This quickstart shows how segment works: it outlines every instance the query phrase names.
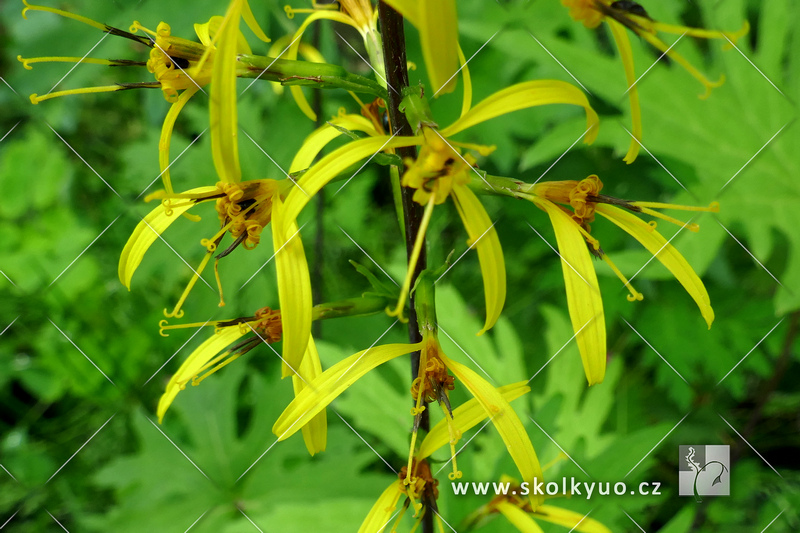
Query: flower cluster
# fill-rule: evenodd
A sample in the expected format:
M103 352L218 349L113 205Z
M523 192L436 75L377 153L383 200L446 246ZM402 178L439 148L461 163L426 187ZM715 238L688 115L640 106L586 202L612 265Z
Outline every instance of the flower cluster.
M282 377L292 377L294 397L271 428L281 442L300 431L310 455L326 450L328 405L366 374L388 361L417 354L411 384L408 460L368 514L360 531L378 531L410 509L417 524L437 513L438 482L428 460L438 449L449 446L450 480L460 479L456 447L466 431L488 419L504 442L523 482L543 479L543 471L523 423L509 403L531 390L526 381L495 387L470 368L446 355L439 342L434 283L445 268L419 265L436 207L452 201L463 227L463 239L476 253L484 283L485 317L479 336L492 329L500 318L507 295L506 267L499 235L479 196L490 195L526 200L547 215L557 240L569 313L589 386L604 381L607 351L605 318L594 259L602 260L619 277L633 302L644 299L605 252L592 229L599 214L639 242L673 274L699 308L709 328L715 317L704 284L681 254L657 230L656 218L696 232L699 227L664 214L661 210L716 212L719 204L699 207L619 199L605 194L599 176L532 183L488 174L479 164L493 155L496 146L458 140L466 129L480 136L480 125L500 116L543 106L568 106L586 116L584 143L591 144L597 137L600 120L583 90L559 80L528 80L502 88L473 105L471 78L458 42L456 1L388 0L378 8L368 0L341 0L336 4L285 7L286 17L306 16L295 32L277 41L269 57L254 54L240 28L242 19L260 41L269 42L246 0L231 0L224 13L195 26L198 42L173 35L169 24L161 21L153 31L134 21L127 32L62 10L26 4L24 11L51 12L150 48L147 61L60 57L20 58L26 69L39 62L60 61L118 66L145 66L155 81L61 91L30 98L34 104L59 96L147 87L160 89L171 106L164 120L158 152L164 188L145 198L159 203L134 229L120 257L119 280L130 290L132 278L151 246L180 218L199 220L195 213L213 201L219 225L197 240L205 255L179 299L159 325L162 336L177 328L211 326L215 331L192 352L169 381L156 409L159 422L187 384L197 385L213 373L260 345L281 343ZM407 273L398 291L366 274L375 291L337 302L312 302L311 277L297 220L316 194L354 167L374 160L390 167L389 173L410 199L400 210L420 209L423 214L414 232L405 236L409 251ZM302 113L317 119L301 88L349 90L361 113L344 112L318 127L297 149L286 179L245 176L239 162L237 78L259 78L288 86ZM212 258L222 304L219 262L240 248L262 251L265 234L269 235L274 252L279 309L261 308L252 315L203 323L169 323L183 317L190 292ZM748 31L716 32L655 22L639 3L604 0L561 0L572 18L590 29L607 22L620 52L628 79L634 139L624 161L632 164L638 152L642 129L628 31L635 33L680 64L709 90L715 86L657 36L660 32L734 41ZM424 87L391 88L385 78L398 59L383 40L378 12L392 8L416 27L429 80L428 94L435 99L462 87L461 116L442 128L429 108ZM323 369L311 329L312 321L383 312L402 321L411 318L412 343L375 344ZM169 175L170 139L180 112L196 92L208 90L212 165L207 185L176 192ZM348 72L341 66L324 63L321 54L302 39L310 23L324 19L351 26L360 34L375 80ZM545 504L541 496L496 498L475 512L480 519L499 513L522 531L537 530L533 517L589 532L607 532L602 524ZM431 429L424 422L438 403L442 419ZM321 157L328 145L344 135L352 139ZM471 398L457 406L451 398L453 391L465 391ZM279 42L290 44L272 57ZM365 105L355 93L373 97Z

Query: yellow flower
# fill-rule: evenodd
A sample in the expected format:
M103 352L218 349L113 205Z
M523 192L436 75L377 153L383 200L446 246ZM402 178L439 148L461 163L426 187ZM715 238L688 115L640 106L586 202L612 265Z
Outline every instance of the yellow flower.
M549 505L542 505L535 509L530 506L530 502L521 496L524 492L517 481L507 476L502 476L499 484L507 486L505 494L498 495L467 518L470 524L475 524L495 514L501 514L519 531L525 533L538 533L543 531L534 518L559 525L572 531L577 531L583 533L611 533L611 530L599 522L580 513Z
M435 204L444 202L448 197L452 197L469 237L469 243L477 249L483 277L487 312L485 324L480 334L491 328L499 317L505 298L505 271L499 239L487 213L473 192L465 185L474 169L472 156L462 156L458 146L472 149L484 154L489 154L493 148L451 141L450 137L480 123L505 114L532 107L551 104L569 104L584 107L587 118L587 131L584 142L591 143L596 138L598 118L582 91L565 82L544 80L524 82L496 92L465 112L459 119L446 128L439 130L430 125L423 125L421 134L414 137L389 136L375 136L376 129L362 122L358 128L373 136L354 141L330 153L309 169L298 182L299 188L291 191L286 198L287 219L296 218L312 196L326 184L352 165L381 151L404 146L422 146L420 153L415 162L405 162L408 167L403 179L404 185L416 188L415 199L425 205L424 217L397 305L391 314L401 316L410 286L411 276L424 241L424 236ZM340 134L333 126L325 125L312 135L300 150L291 169L301 168L301 164L310 164L327 141ZM358 125L358 119L345 119Z
M704 319L710 329L714 316L708 294L702 282L683 256L656 230L656 221L648 223L631 213L640 213L662 219L696 232L700 229L696 223L684 223L654 209L671 209L701 212L717 212L720 206L715 202L708 207L695 207L651 202L625 201L601 194L603 184L595 174L581 181L540 182L530 187L528 192L517 192L517 196L531 201L548 214L554 229L561 259L570 316L589 385L602 382L605 373L606 351L606 336L602 301L591 255L606 262L630 292L628 300L643 300L643 295L636 291L600 246L599 241L592 236L590 224L598 214L614 223L637 240L673 274L697 304Z
M228 49L232 48L235 54L252 54L251 50L238 28L238 18L233 23L233 18L214 16L205 24L195 24L194 28L200 43L172 35L170 25L161 21L154 32L135 21L127 31L100 23L85 17L50 7L31 5L24 0L25 7L22 13L25 19L28 11L38 11L49 12L87 24L109 34L126 38L145 45L151 48L148 61L110 60L93 58L61 57L18 58L26 69L32 69L31 64L47 62L91 63L112 66L145 66L155 76L156 82L126 83L104 86L55 91L42 96L33 93L30 98L33 105L48 99L69 95L119 91L136 88L161 88L165 99L172 104L163 122L159 148L159 161L161 176L167 193L173 192L169 172L169 155L170 141L175 122L180 112L191 97L212 81L215 67L219 70L219 61L215 61L218 41L222 40L227 42L225 50L226 66L241 74L247 74L247 69L236 70L235 56L231 61ZM255 20L246 0L237 0L234 4L253 32L262 40L269 41ZM212 140L220 135L212 116ZM224 28L228 29L225 39L220 39L220 31ZM219 174L223 180L234 179L226 174ZM135 35L141 31L145 36Z
M281 341L284 336L281 312L266 307L256 311L255 316L197 324L167 325L165 319L161 324L162 336L165 330L209 325L215 328L214 334L193 351L172 377L158 403L157 414L160 424L166 412L180 391L184 390L189 381L194 387L207 377L248 352L263 342L270 344ZM310 336L305 355L293 373L293 386L295 394L299 394L309 383L321 373L321 366L314 341ZM324 450L326 446L327 423L324 409L301 428L306 446L311 455ZM251 335L243 341L239 340L246 335Z
M129 238L120 257L119 268L119 280L130 290L132 277L148 249L172 223L198 204L214 201L220 224L220 230L211 237L199 241L206 249L206 254L173 311L165 313L167 317L179 317L183 315L182 305L205 267L217 249L226 233L230 233L234 241L228 248L217 255L217 262L241 245L248 249L252 249L259 245L262 230L272 220L275 200L281 193L285 194L288 187L293 186L290 180L267 180L246 181L237 184L220 182L214 187L202 187L179 193L170 193L159 191L147 197L146 201L157 199L162 201L137 226Z
M372 507L360 528L358 533L374 533L380 531L391 521L400 498L405 494L404 511L410 504L417 512L420 506L417 502L429 487L435 488L438 483L431 475L426 459L434 452L446 445L451 444L451 459L455 462L454 445L463 433L478 425L489 415L475 397L460 406L452 410L452 417L446 415L426 436L419 449L413 456L411 471L406 465L401 469L396 480L385 490ZM507 403L530 391L527 382L520 382L498 388L497 391ZM402 517L402 511L393 522L398 525ZM414 479L414 484L406 484L405 479Z
M476 414L476 405L467 403L461 411L450 409L449 392L458 382L467 389L485 416L489 417L506 445L523 478L529 481L542 478L541 468L532 445L519 418L510 406L507 399L523 393L527 386L522 383L498 390L470 369L446 357L432 332L428 331L418 344L393 344L374 347L357 353L339 362L314 379L287 407L272 427L279 440L285 440L306 424L344 391L369 371L390 360L421 349L420 374L412 385L411 391L416 405L411 411L416 421L411 441L409 457L404 485L414 487L418 480L414 478L415 459L421 459L421 453L429 454L445 444L450 442L453 470L449 477L454 480L460 476L455 459L455 445L464 429L478 423L483 418ZM419 453L415 450L419 417L428 401L436 401L441 405L445 415L444 426L434 428L423 443ZM537 506L542 502L537 495L531 495L532 505Z
M716 82L711 82L682 56L658 37L658 33L664 33L710 39L721 39L726 41L725 49L729 48L740 38L749 32L749 23L745 21L742 28L735 32L714 31L661 23L651 19L642 6L635 2L620 2L612 0L561 0L562 4L569 9L570 15L574 20L582 22L586 28L596 28L603 20L608 24L623 62L628 86L628 95L631 108L633 137L628 151L624 159L629 164L635 160L639 152L642 135L641 113L631 46L626 30L629 29L682 66L689 74L702 83L706 90L700 98L707 98L713 88L718 87L724 82L724 75Z

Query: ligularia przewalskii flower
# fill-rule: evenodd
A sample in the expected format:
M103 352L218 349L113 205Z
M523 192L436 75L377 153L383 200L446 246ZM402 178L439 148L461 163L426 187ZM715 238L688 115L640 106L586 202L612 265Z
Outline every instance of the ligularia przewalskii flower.
M60 91L30 98L33 103L68 94L109 92L139 87L160 88L171 105L162 127L158 156L165 188L146 197L160 203L135 228L120 257L119 278L130 289L133 276L150 247L179 218L195 218L196 206L214 201L219 226L198 241L206 254L174 308L165 310L166 318L182 318L189 293L212 258L223 304L218 262L239 247L256 249L268 225L275 255L279 310L263 307L250 316L190 324L160 323L162 335L173 329L211 325L215 331L189 355L169 381L157 407L159 422L187 384L195 385L260 344L282 342L282 377L292 376L294 397L271 428L281 442L300 430L310 455L323 451L327 441L326 407L363 376L389 360L420 352L410 388L411 426L407 459L398 476L380 496L361 526L361 532L379 531L396 516L394 531L408 509L416 519L415 528L437 511L438 481L431 469L432 453L449 446L449 480L460 479L456 447L464 432L488 418L505 445L523 483L543 480L542 468L524 425L509 403L530 390L526 381L496 388L470 368L446 356L439 342L432 268L413 278L436 206L452 201L463 225L469 247L476 249L484 286L485 318L479 336L497 324L507 296L505 261L496 229L475 191L492 193L493 186L477 165L479 157L490 157L495 146L460 140L461 133L494 118L533 107L563 103L586 115L585 143L592 144L598 133L598 117L584 93L568 82L553 80L524 81L498 91L473 106L471 81L459 43L455 0L388 0L378 8L369 0L341 0L334 5L286 6L286 15L309 14L291 37L284 60L254 55L240 29L242 18L261 41L270 41L255 21L247 0L230 0L224 15L194 26L200 43L176 37L163 21L154 32L135 21L127 32L57 9L27 5L24 11L47 11L151 47L148 62L67 57L20 59L26 68L41 62L77 62L117 66L146 65L157 81ZM342 317L383 311L402 320L411 294L415 296L419 342L376 345L346 358L323 371L311 331L312 321L326 318L325 304L313 305L309 270L297 220L313 196L351 167L377 156L388 164L423 212L402 285L375 298L346 301ZM519 185L508 195L530 201L547 214L555 232L566 288L568 309L589 386L601 382L605 376L606 346L605 317L592 257L605 261L628 288L631 301L643 299L600 246L590 227L598 213L634 237L675 276L697 304L709 328L714 318L709 297L697 274L662 235L638 216L652 216L697 232L697 225L673 219L656 209L717 211L717 204L702 208L615 199L600 193L603 185L596 175L580 181L554 181ZM344 88L374 97L369 105L360 104L363 116L341 113L309 135L294 157L289 172L302 174L299 180L243 177L238 148L238 77L262 78L288 85L305 115L316 119L299 86ZM401 108L412 127L413 136L386 135L379 109L398 107L383 77L395 54L385 53L377 14L388 5L403 15L417 30L429 80L430 98L452 92L462 72L463 102L459 119L441 128L430 112L422 87L403 87ZM619 48L629 85L634 138L624 161L634 161L641 138L641 118L627 28L669 55L709 89L716 87L657 37L659 31L734 41L746 32L725 33L670 26L653 21L638 4L598 0L562 0L574 19L593 29L605 19ZM174 190L169 175L169 141L178 115L195 93L208 90L213 179L181 193ZM348 25L358 30L378 81L348 73L344 68L326 64L316 49L302 49L301 37L312 22L325 19ZM496 497L477 512L480 519L500 514L521 531L540 531L536 518L588 533L608 533L603 525L572 512L545 505L542 495ZM444 417L433 429L420 435L424 415L437 406ZM344 133L355 139L314 162L329 143ZM460 405L451 405L451 392L460 388L472 398ZM400 147L417 147L418 154L401 159L390 154ZM298 54L318 63L296 62Z
M622 281L630 293L628 297L630 301L643 300L643 295L634 288L602 249L598 240L592 236L590 224L594 221L596 213L609 220L638 241L665 266L681 284L699 307L702 316L709 328L715 318L708 294L702 282L683 256L657 231L655 222L647 223L632 213L640 213L664 220L697 233L699 226L694 223L686 223L663 214L654 209L670 209L699 212L717 212L720 206L715 202L708 207L697 207L663 203L620 200L600 193L603 185L598 176L591 176L581 181L543 181L531 186L523 185L524 191L515 192L516 197L528 200L547 213L555 232L566 288L568 308L589 386L603 381L606 363L606 333L602 299L591 255L603 260Z
M712 89L721 86L724 82L724 75L716 82L711 82L679 53L660 39L657 33L663 33L709 39L726 40L725 49L731 48L737 40L748 33L749 25L746 20L740 30L733 32L715 31L662 23L654 20L649 16L643 7L635 2L617 2L613 0L561 0L562 4L569 9L570 15L574 20L582 22L586 28L595 28L604 21L608 24L621 58L625 72L632 119L632 137L629 149L624 159L629 164L635 160L639 152L642 138L642 128L641 113L631 45L626 29L630 30L679 64L705 87L705 93L699 96L704 99L708 97Z
M596 138L598 118L582 91L567 82L546 80L519 83L490 95L473 107L464 109L461 117L448 127L440 130L432 120L419 121L415 137L377 135L377 130L364 118L338 119L341 124L345 120L372 136L351 142L335 150L310 167L298 181L298 188L290 190L285 202L287 220L296 218L314 194L350 166L383 150L406 146L421 146L421 151L416 160L407 162L408 168L403 177L403 185L417 189L413 199L425 207L424 218L397 304L390 314L401 316L411 283L411 277L435 206L452 197L468 235L470 245L477 250L483 279L486 303L486 320L480 334L491 328L499 317L506 295L505 270L499 239L487 213L473 192L467 187L475 160L470 156L463 156L459 147L473 149L487 156L494 148L452 141L450 137L476 125L499 116L531 107L554 104L567 104L581 106L586 112L587 130L584 141L589 144ZM311 162L327 142L341 134L338 124L324 126L310 136L299 152L289 171L293 171ZM410 92L406 98L407 112L418 97Z
M132 275L148 248L178 216L200 202L215 199L222 229L211 238L200 241L207 251L200 270L207 264L227 231L235 237L232 246L218 255L218 259L240 244L252 249L260 240L260 234L266 224L271 228L274 247L282 325L283 377L293 375L293 370L299 367L308 346L312 319L310 277L303 247L296 224L282 215L284 209L281 197L292 184L291 180L262 180L242 181L238 152L238 135L236 78L237 44L240 39L239 27L244 1L234 0L220 23L215 59L211 75L210 124L213 162L221 182L215 187L205 187L177 194L166 191L152 196L162 199L162 204L151 212L137 227L126 245L120 260L120 279L129 288ZM175 308L165 313L168 318L183 316L181 306L200 274L196 273Z
M26 69L32 69L31 64L49 62L90 63L111 66L146 66L157 81L74 89L51 92L42 96L35 94L30 95L31 102L35 104L48 99L69 95L108 92L138 88L160 88L166 100L172 104L164 120L159 145L159 163L162 180L168 194L173 192L169 171L169 148L174 125L181 111L189 100L211 82L217 53L220 27L230 27L234 24L224 24L225 18L218 16L211 17L207 23L194 25L200 43L172 35L170 25L160 21L155 32L135 21L127 31L94 21L85 17L54 8L29 4L24 0L23 17L27 18L27 11L39 11L52 13L87 24L111 35L119 36L145 45L151 49L148 61L111 60L83 57L43 57L26 59L18 57ZM270 41L257 23L246 0L236 2L241 16L256 36L266 42ZM234 53L253 54L243 34L239 31L237 17ZM239 75L248 74L240 68ZM137 35L138 31L145 35Z

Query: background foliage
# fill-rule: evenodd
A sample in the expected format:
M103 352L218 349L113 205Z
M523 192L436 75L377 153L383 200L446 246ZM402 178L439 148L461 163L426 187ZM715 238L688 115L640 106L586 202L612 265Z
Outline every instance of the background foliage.
M630 167L620 161L628 143L624 76L607 34L572 22L558 1L516 2L459 2L460 33L475 84L476 100L512 83L535 78L579 79L604 120L597 144L564 152L583 130L580 113L565 108L537 109L486 123L463 139L498 145L483 169L524 179L579 179L597 172L613 196L697 204L720 199L721 213L700 216L700 234L681 233L673 241L705 280L718 318L710 332L679 285L628 238L598 222L596 232L621 269L635 277L646 301L631 305L615 277L598 265L607 313L610 367L605 382L587 391L576 348L571 337L558 258L530 227L555 244L545 216L529 204L487 199L506 253L510 291L504 318L492 333L477 339L483 301L477 258L469 254L444 278L438 294L444 349L460 361L470 354L499 385L531 377L532 392L515 403L543 463L565 451L575 460L557 462L546 474L604 481L661 481L663 496L560 500L559 504L593 516L615 531L762 531L797 531L800 393L797 389L797 310L800 306L799 136L793 102L800 100L800 10L790 0L646 3L655 19L733 30L747 17L754 28L737 51L685 38L675 47L712 78L724 72L728 82L702 102L700 85L675 65L662 60L640 81L647 151ZM263 346L197 387L183 391L159 430L153 411L169 375L205 334L190 328L159 338L156 325L191 273L174 252L196 265L203 253L196 240L199 226L211 235L216 219L210 208L200 223L175 224L160 243L149 252L128 293L116 279L117 256L135 224L149 209L140 199L158 174L157 137L167 105L157 90L58 99L31 107L26 95L45 92L71 68L63 63L23 70L15 55L84 55L102 35L90 28L40 12L22 21L16 1L0 5L0 117L0 353L0 521L7 531L54 531L56 518L69 531L273 531L354 530L393 475L359 435L396 468L402 465L409 433L407 368L400 360L363 380L333 405L328 450L309 461L299 436L275 445L270 427L291 395L271 350ZM347 260L370 264L350 236L398 281L406 261L385 176L369 168L336 195L337 183L327 192L322 225L309 208L302 232L309 258L324 267L320 284L326 301L349 296L366 287ZM241 99L240 126L259 146L240 136L244 175L276 178L314 125L267 83L256 83ZM247 281L271 254L268 242L222 266L228 306L216 312L216 295L199 284L186 306L189 321L238 316L277 302L271 264ZM57 6L125 29L134 18L151 27L168 20L175 35L192 36L192 25L222 11L222 2L127 3L67 0ZM677 496L678 444L731 444L733 459L731 497L697 502ZM177 125L172 154L185 153L171 169L178 188L212 183L206 104L199 96L188 107ZM379 315L324 323L320 352L327 365L372 343L392 322ZM491 481L515 470L499 438L491 430L478 433L459 459L466 480ZM467 248L455 211L437 209L432 228L432 264ZM148 73L82 65L71 71L59 88L148 80ZM356 37L341 27L321 28L325 58L368 74L335 31L358 46ZM455 497L443 482L440 503L442 515L453 527L487 497ZM254 0L253 8L274 38L297 28L277 3ZM92 54L98 57L137 57L145 52L124 41L108 38ZM425 80L415 30L408 28L413 83ZM446 125L458 110L458 94L435 101L433 113ZM658 55L633 38L638 73L645 72ZM324 93L324 117L353 104L340 94ZM402 342L406 332L396 324L383 340ZM480 531L510 530L498 517Z

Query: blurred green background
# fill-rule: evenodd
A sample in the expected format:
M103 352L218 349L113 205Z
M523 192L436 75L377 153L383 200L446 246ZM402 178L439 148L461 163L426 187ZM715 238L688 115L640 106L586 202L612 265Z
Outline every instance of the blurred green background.
M548 78L583 83L602 119L600 137L592 147L572 145L586 127L580 111L564 106L534 109L491 121L462 134L459 140L497 145L497 152L479 162L490 173L526 179L581 179L596 172L614 197L702 205L718 199L721 213L699 215L700 233L682 232L672 241L704 278L717 318L709 332L688 295L636 242L599 219L593 228L606 250L646 298L630 304L618 280L598 263L609 338L609 370L604 384L587 389L568 319L561 267L552 249L531 228L556 245L546 216L527 203L485 198L505 251L510 291L502 321L485 337L475 337L483 318L482 284L476 255L467 254L439 284L438 301L445 352L468 364L468 353L499 386L534 376L531 393L514 402L543 464L557 458L562 448L573 459L555 463L545 474L587 481L662 482L662 495L550 501L601 521L614 531L799 531L798 438L800 434L797 335L800 300L800 158L795 103L800 99L800 9L790 0L645 3L657 20L733 30L748 18L753 28L736 50L721 52L721 43L682 38L675 48L712 79L724 73L728 81L703 102L701 85L673 62L664 59L648 71L659 54L632 35L641 96L646 150L630 167L623 163L630 123L623 71L607 31L585 29L555 0L514 3L459 2L459 29L478 100L517 81ZM263 345L209 379L181 393L159 428L154 407L170 375L210 332L188 329L157 335L163 308L174 305L192 271L203 255L199 240L216 232L216 215L209 206L200 222L178 221L149 252L127 292L117 279L118 255L138 220L151 209L141 198L158 187L157 137L168 106L157 89L71 97L30 105L27 96L35 92L151 79L143 68L117 69L94 65L42 64L27 72L15 56L85 55L103 35L93 28L43 12L20 17L21 3L9 0L0 6L0 314L0 523L4 531L116 531L355 531L379 494L395 479L381 457L398 470L406 459L410 426L407 360L398 360L363 378L332 405L328 451L309 459L299 435L277 445L269 429L292 395L273 351ZM325 301L359 295L368 285L347 263L350 258L377 270L359 246L398 281L404 273L405 256L383 167L367 168L338 193L339 183L326 191L321 219L310 206L300 219L307 256L323 273L315 282ZM257 82L239 99L241 128L240 147L245 178L280 177L313 124L267 82ZM220 310L215 292L199 282L187 302L184 322L243 316L277 301L272 262L250 278L273 255L269 241L250 253L240 249L220 264L228 305ZM153 29L163 19L178 36L193 37L192 24L224 12L224 2L101 2L66 0L51 5L126 29L134 19ZM180 190L214 183L207 126L207 98L198 94L181 114L172 143L173 183ZM677 495L678 447L681 443L731 445L731 496L696 501ZM324 322L318 346L326 366L369 345L393 323L387 315ZM516 471L498 435L490 428L477 434L458 458L466 481L493 481ZM436 210L430 233L431 265L464 253L466 236L451 204ZM359 48L359 38L350 28L320 24L321 50L327 59L369 76L368 69L343 41ZM489 497L455 497L444 474L440 474L440 514L454 528ZM303 15L288 21L280 3L251 0L252 8L273 39L295 30ZM93 57L145 58L146 49L109 36L91 52ZM461 89L432 103L433 113L443 126L457 116ZM426 81L416 30L407 28L413 83ZM356 107L347 95L324 92L323 117ZM478 531L510 531L513 527L498 515ZM397 323L380 342L403 342L407 332ZM662 222L658 227L670 238L678 228ZM256 54L267 51L247 33ZM542 522L544 531L567 530Z

